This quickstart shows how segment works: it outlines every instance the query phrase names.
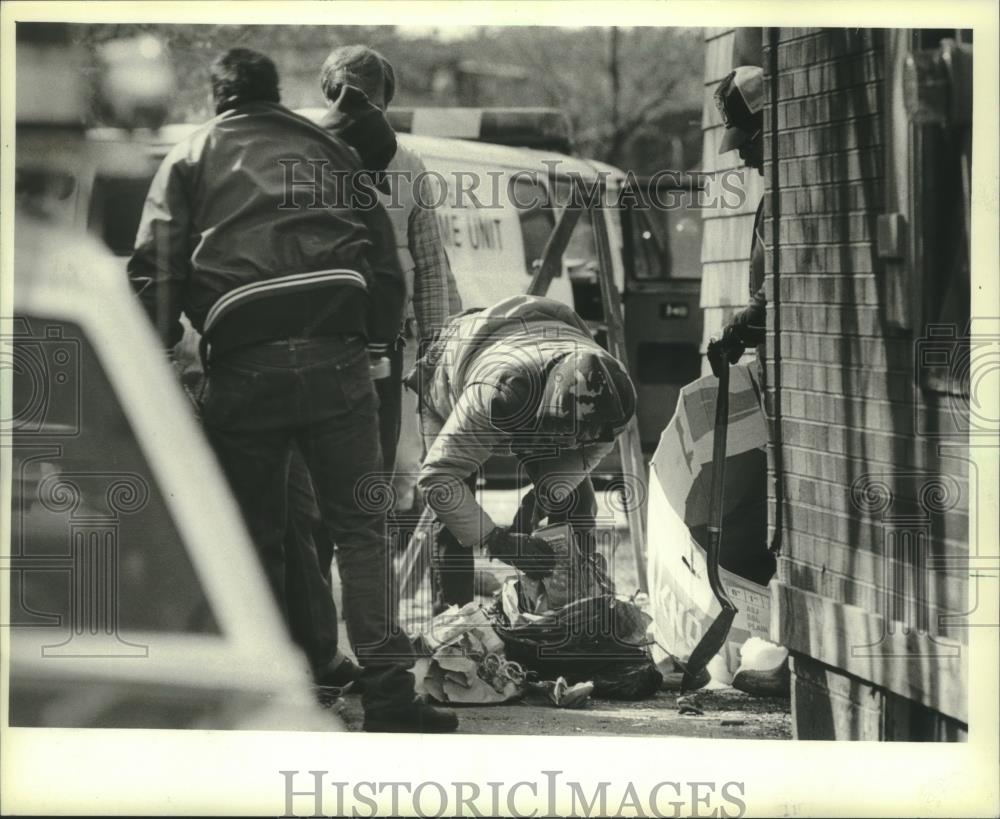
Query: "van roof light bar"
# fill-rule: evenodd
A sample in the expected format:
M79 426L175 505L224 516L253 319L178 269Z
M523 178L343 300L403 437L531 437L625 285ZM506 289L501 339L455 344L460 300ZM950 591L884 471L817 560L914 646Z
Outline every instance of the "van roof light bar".
M572 149L572 128L568 116L559 109L538 107L526 108L442 108L421 107L417 108L390 108L387 113L389 123L396 132L418 135L465 139L494 144L570 153Z

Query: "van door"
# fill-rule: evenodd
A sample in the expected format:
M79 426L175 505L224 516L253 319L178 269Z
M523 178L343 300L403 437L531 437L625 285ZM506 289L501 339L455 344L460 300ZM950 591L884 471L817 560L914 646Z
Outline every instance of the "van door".
M545 190L527 174L519 174L517 169L500 166L487 167L459 158L445 158L421 153L433 185L446 187L445 191L435 191L433 198L441 236L464 308L486 307L512 295L523 294L530 283L533 262L540 258L552 224L552 214L544 208L547 200ZM555 277L548 296L572 306L572 290L566 277Z

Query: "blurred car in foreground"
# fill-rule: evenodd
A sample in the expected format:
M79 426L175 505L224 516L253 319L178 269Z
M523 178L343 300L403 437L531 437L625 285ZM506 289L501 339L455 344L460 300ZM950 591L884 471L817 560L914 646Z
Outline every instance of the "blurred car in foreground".
M74 223L78 195L96 177L75 110L60 110L21 90L43 88L58 68L60 81L73 80L69 46L50 30L18 28L17 196L13 318L0 327L3 367L12 371L12 412L3 418L1 455L11 463L10 552L0 562L10 588L10 608L4 614L9 726L20 727L345 730L338 718L315 702L306 662L288 636L227 485L168 360L112 252ZM118 168L128 167L128 144L118 145Z

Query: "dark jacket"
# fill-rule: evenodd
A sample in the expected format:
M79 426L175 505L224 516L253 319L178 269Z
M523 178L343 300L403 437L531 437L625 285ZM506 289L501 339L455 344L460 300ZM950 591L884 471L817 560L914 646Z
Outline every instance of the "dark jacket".
M764 287L765 273L765 245L763 233L764 227L764 202L762 198L755 215L749 270L750 301L746 307L733 317L730 323L737 338L746 347L758 346L764 342L766 331L766 313L767 301Z
M319 127L276 103L257 102L219 114L170 151L157 172L148 193L128 271L144 305L170 347L182 336L178 318L184 311L197 331L207 338L214 354L242 345L294 335L360 334L375 342L391 342L399 326L406 291L387 214L374 196L367 197L368 208L357 207L351 180L361 164L356 151Z

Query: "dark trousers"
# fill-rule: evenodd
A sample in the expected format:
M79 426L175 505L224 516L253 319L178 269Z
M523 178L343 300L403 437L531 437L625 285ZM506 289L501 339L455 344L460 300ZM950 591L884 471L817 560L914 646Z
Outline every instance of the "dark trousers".
M296 456L292 462L290 485L290 513L293 520L292 531L313 542L324 577L329 579L334 553L334 538L324 525L315 500L315 493L307 471L301 468L301 460ZM388 354L391 369L388 377L374 381L378 402L378 433L384 473L394 473L397 447L401 430L402 396L403 342L399 339Z
M377 402L363 340L358 337L297 339L239 349L212 363L202 414L210 438L239 503L278 604L292 626L294 609L315 625L336 616L331 595L326 596L330 606L318 621L310 608L323 597L317 594L316 577L322 580L315 550L287 557L286 530L288 519L288 471L293 442L297 445L315 488L320 516L336 541L347 629L354 651L366 671L365 708L378 707L413 699L413 677L406 670L413 662L411 645L398 626L394 575L386 548L384 511L366 499L365 486L382 468L378 438ZM298 589L295 572L307 572L313 579L289 599L288 588ZM310 597L305 604L298 594Z
M338 656L338 623L331 585L332 544L328 545L330 534L322 523L311 479L303 457L297 446L293 445L287 480L288 502L285 542L285 598L288 609L288 623L294 640L305 652L315 675L322 675Z
M527 454L519 454L518 458L533 487L522 502L511 526L512 531L528 534L534 530L543 517L550 523L570 522L578 531L577 536L586 554L593 551L592 533L596 523L597 502L590 476L585 476L575 490L571 502L561 503L550 508L543 497L534 492L546 476L543 468ZM436 591L439 604L460 606L474 600L474 550L461 545L445 526L437 534L435 564ZM474 473L468 480L469 487L474 490L476 478Z

